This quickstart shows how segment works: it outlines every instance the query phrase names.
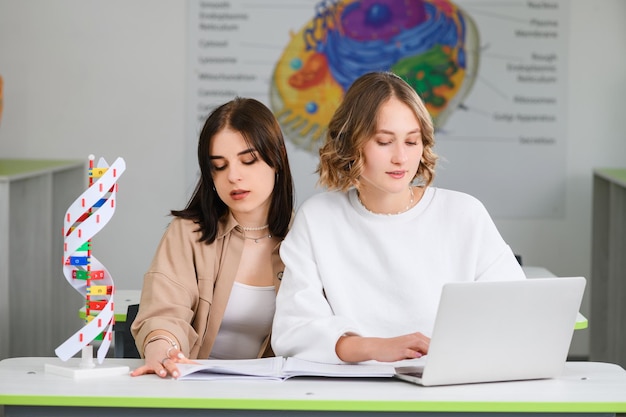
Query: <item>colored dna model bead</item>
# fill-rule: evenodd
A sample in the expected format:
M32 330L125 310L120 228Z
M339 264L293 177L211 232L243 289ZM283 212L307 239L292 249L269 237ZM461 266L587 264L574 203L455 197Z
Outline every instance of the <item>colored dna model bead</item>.
M125 170L125 161L119 157L110 167L102 157L94 168L94 155L89 155L89 188L73 202L65 214L63 231L64 241L63 270L66 280L80 293L85 297L85 314L86 324L56 349L55 353L61 360L66 361L95 340L102 340L97 353L98 362L102 363L110 346L114 321L114 283L109 271L92 255L91 240L108 222L114 214L116 205L117 181Z

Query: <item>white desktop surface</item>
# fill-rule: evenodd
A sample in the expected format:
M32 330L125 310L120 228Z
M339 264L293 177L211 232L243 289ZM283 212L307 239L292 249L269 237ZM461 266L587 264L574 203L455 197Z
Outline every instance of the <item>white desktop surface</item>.
M543 267L535 266L521 266L527 278L547 278L556 277L556 275L547 269Z
M0 361L0 405L4 405L7 416L21 407L56 407L81 408L120 407L115 414L121 416L123 408L132 415L133 409L169 409L175 416L188 409L237 410L243 411L260 410L320 411L432 412L471 412L582 413L626 413L626 371L615 364L588 362L567 362L562 376L554 379L435 387L422 387L393 379L293 378L283 382L259 380L217 381L180 381L149 375L138 377L127 375L77 380L44 372L44 364L63 364L58 358L11 358ZM137 359L106 359L103 366L125 365L133 369L143 362ZM77 365L80 359L74 358L68 362Z

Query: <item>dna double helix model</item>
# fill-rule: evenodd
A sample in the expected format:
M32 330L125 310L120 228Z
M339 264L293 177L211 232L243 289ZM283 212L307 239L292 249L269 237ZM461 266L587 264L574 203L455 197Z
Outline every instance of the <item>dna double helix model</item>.
M64 219L63 234L64 239L63 252L63 272L66 279L76 290L85 297L85 325L55 349L55 354L65 362L95 340L102 340L97 353L98 363L102 363L109 349L112 338L112 328L115 320L114 311L114 285L112 277L106 267L93 256L91 248L91 240L111 219L116 209L117 181L125 170L125 161L118 157L110 167L102 157L94 167L94 155L89 155L89 187L71 205L66 212Z

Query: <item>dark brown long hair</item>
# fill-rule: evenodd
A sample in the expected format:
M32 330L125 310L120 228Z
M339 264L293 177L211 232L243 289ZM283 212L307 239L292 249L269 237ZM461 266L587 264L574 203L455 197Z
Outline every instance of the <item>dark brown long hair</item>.
M255 99L238 97L216 108L208 117L200 134L198 146L198 161L200 169L200 176L192 196L184 210L171 210L173 216L194 220L199 226L201 233L201 240L211 244L216 239L218 221L229 212L228 206L220 199L214 186L209 149L214 136L227 127L240 133L249 147L254 148L262 159L277 172L271 199L268 217L269 231L274 236L283 238L287 233L294 205L294 186L283 136L280 126L272 112L263 104Z

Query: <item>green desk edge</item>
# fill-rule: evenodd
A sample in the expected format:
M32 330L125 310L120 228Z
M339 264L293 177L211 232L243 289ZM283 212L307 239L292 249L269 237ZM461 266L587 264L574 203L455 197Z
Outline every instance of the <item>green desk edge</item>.
M626 168L604 168L600 169L593 170L595 174L609 181L619 184L624 187L626 187Z
M75 166L84 165L86 168L86 162L77 160L54 160L32 159L0 159L0 179L3 177L11 177L20 176L46 170L65 169L71 166Z
M414 401L374 401L352 400L269 400L179 398L105 397L96 396L90 397L60 396L20 396L0 395L0 404L7 406L16 405L41 406L106 407L141 408L218 409L243 410L335 411L427 412L546 412L557 413L561 412L592 413L619 413L626 412L626 402L607 403L571 402L482 402Z

